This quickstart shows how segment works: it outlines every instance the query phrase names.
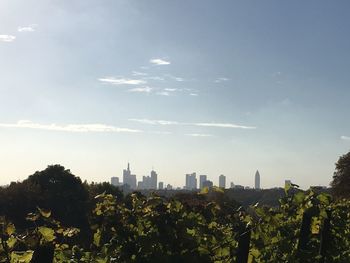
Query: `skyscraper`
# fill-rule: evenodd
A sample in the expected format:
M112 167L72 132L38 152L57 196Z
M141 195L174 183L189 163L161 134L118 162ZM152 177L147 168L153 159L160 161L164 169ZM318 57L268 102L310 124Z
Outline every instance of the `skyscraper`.
M220 188L224 188L225 190L226 186L226 178L222 173L219 177L219 186Z
M197 189L197 181L196 174L195 172L191 174L186 174L186 182L185 189L189 190L193 190Z
M255 174L255 189L260 189L260 175L258 169Z
M200 175L199 180L200 180L199 183L200 181L199 188L202 189L203 187L203 182L207 180L207 175Z
M132 189L136 189L137 185L136 180L136 175L132 174L131 174L129 162L126 170L125 168L123 171L123 184L126 185L130 185L128 186Z
M157 188L157 174L153 169L151 172L151 178L150 189L152 189L156 190Z
M111 177L111 185L116 186L120 186L119 179L119 177Z

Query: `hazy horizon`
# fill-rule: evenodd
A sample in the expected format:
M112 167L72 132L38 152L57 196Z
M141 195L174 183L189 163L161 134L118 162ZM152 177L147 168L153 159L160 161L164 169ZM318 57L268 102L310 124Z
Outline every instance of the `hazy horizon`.
M109 181L112 176L122 177L122 171L130 161L132 171L139 180L154 167L161 181L183 187L186 173L206 174L216 184L220 174L225 174L227 187L230 182L253 187L256 169L261 173L261 188L282 186L286 178L304 188L314 185L328 186L333 174L335 161L350 150L350 124L348 120L350 91L348 87L350 62L348 29L350 25L349 2L309 1L282 2L277 0L261 1L178 1L162 0L138 1L134 0L36 1L3 0L0 4L0 143L0 185L23 179L50 164L61 164L83 180L99 182Z

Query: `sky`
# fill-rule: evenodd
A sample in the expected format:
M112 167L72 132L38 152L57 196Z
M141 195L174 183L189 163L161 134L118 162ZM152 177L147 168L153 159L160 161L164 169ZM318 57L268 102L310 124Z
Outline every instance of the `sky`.
M348 13L350 2L343 0L337 1L309 0L286 1L272 0L261 1L163 0L87 0L83 1L53 0L0 0L0 185L22 180L51 164L61 164L83 180L99 182L109 181L112 176L122 177L122 171L128 164L139 180L153 169L157 171L159 180L177 186L184 186L186 173L206 174L216 185L220 174L226 175L227 187L230 182L253 187L255 171L260 170L262 188L282 186L286 178L306 189L313 184L328 186L332 178L336 160L350 149L349 99L350 61L350 17Z

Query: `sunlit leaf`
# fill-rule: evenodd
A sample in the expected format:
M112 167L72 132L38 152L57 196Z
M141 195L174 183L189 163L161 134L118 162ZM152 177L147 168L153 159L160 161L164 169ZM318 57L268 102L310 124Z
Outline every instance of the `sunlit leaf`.
M49 242L53 241L56 237L55 238L55 234L54 230L48 227L39 227L38 230L39 232L46 241Z
M203 195L208 194L209 190L209 188L207 187L203 187L199 193L199 194Z
M17 241L16 237L11 236L7 241L7 245L9 249L12 249L15 245Z
M38 210L43 217L48 218L51 216L51 211L46 209L44 209L37 207Z
M101 234L101 232L99 228L94 234L93 239L93 241L94 245L99 246L100 246Z
M11 253L11 263L30 263L33 255L34 251L28 250L29 251L18 252L20 251L15 251Z
M15 224L9 223L6 227L6 232L8 235L12 235L16 230L15 226L13 225Z

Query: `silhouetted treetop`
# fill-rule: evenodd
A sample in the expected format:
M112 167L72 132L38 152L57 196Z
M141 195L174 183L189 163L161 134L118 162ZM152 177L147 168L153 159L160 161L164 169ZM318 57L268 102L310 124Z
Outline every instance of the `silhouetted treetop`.
M87 203L89 195L87 190L82 183L81 179L72 174L69 170L60 165L50 165L44 170L35 172L35 173L22 182L40 188L39 192L41 197L38 206L52 209L53 214L66 225L81 227L86 221L86 217Z
M331 184L334 196L341 198L350 198L350 152L348 152L348 153L340 157L338 161L335 165L336 165L336 167Z

